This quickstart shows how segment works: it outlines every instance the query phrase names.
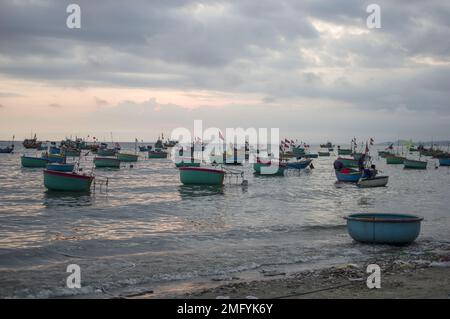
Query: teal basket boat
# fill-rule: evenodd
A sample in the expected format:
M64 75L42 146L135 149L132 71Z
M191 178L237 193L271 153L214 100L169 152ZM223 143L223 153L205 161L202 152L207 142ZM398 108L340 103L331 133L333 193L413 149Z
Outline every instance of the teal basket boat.
M414 160L408 159L404 159L403 165L404 163L404 168L409 169L421 169L425 170L427 167L427 161Z
M121 162L119 159L111 157L95 157L94 160L94 164L96 167L97 168L120 168L120 164Z
M180 174L180 178L181 182L185 185L223 185L224 178L225 174L225 170L197 167L179 167Z
M347 229L351 237L358 242L380 244L404 245L411 243L417 238L420 232L422 218L412 215L401 214L359 213L357 214L352 214L343 218L347 220Z
M49 161L45 158L38 157L22 156L21 159L21 164L23 167L32 168L45 168L48 162Z
M275 163L269 164L271 163L264 163L258 162L253 164L253 168L256 175L257 174L267 176L284 176L284 172L288 167L287 165L280 163Z
M57 171L53 171L45 169L44 172L44 184L47 189L54 191L61 191L84 192L89 192L94 177L89 175L82 175L75 173L61 172Z

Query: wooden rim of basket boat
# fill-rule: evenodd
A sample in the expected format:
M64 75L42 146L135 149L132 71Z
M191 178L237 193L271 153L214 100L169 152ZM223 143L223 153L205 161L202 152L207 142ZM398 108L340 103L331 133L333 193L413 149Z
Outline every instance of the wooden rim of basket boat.
M44 169L44 174L47 174L60 176L77 178L82 179L93 179L94 177L90 175L81 175L76 173L70 172L63 172Z
M387 223L385 222L396 223L401 223L416 222L421 221L425 218L416 216L410 215L398 215L401 216L405 216L405 218L396 218L374 217L368 217L369 216L374 214L367 214L367 217L365 217L364 218L364 214L356 214L359 216L352 216L352 215L343 217L346 220L356 221L369 222L382 222Z
M213 169L209 168L197 167L180 167L179 170L199 171L206 172L216 173L220 173L221 174L226 172L223 170Z

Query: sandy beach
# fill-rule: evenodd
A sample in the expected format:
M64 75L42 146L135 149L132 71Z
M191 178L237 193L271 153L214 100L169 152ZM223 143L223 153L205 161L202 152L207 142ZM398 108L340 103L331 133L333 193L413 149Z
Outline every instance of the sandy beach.
M431 251L415 254L400 254L387 259L379 260L374 260L359 264L345 264L324 269L311 271L304 271L288 275L272 273L264 280L258 280L246 282L230 282L208 289L173 297L192 298L309 298L385 298L393 299L398 298L431 298L446 299L450 297L450 244L438 244ZM366 282L367 277L366 266L370 263L377 263L381 269L381 289L368 289Z

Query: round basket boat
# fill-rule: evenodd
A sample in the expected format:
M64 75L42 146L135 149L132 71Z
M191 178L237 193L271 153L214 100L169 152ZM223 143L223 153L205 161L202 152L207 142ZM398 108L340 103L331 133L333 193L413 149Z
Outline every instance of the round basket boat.
M421 222L423 218L412 215L401 214L371 213L356 213L343 218L347 220L347 228L350 235L354 240L365 243L387 244L398 245L403 245L411 243L417 238L420 232Z

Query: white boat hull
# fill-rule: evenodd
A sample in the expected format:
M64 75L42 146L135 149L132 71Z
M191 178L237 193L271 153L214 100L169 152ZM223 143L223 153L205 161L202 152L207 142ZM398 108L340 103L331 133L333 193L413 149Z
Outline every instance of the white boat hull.
M387 185L389 177L387 176L381 176L377 177L368 179L361 179L357 182L357 186L364 188L373 187L383 187Z

